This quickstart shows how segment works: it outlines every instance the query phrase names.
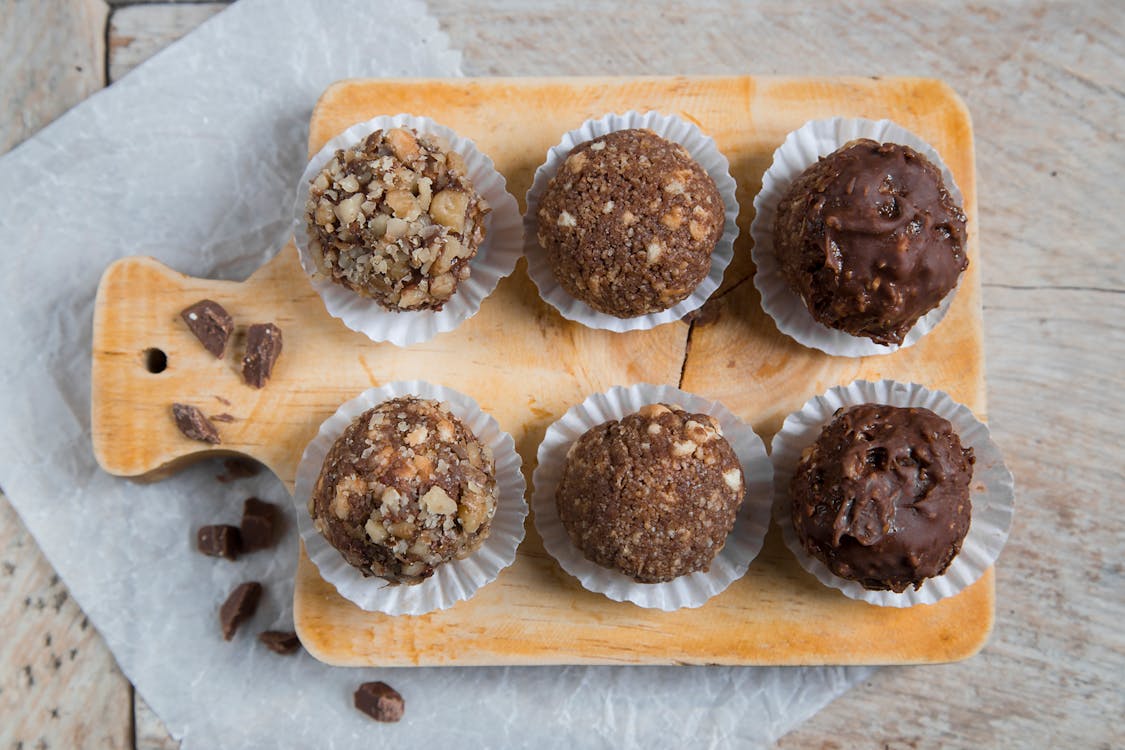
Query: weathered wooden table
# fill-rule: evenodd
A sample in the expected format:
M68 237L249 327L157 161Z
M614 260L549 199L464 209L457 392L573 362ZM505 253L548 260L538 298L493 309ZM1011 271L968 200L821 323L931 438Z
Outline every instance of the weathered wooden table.
M703 74L914 75L942 77L963 95L973 115L976 138L990 423L1017 480L1018 510L1011 539L997 567L997 625L991 641L977 658L947 666L884 668L781 741L782 748L1121 747L1125 696L1125 519L1118 506L1125 497L1125 324L1124 175L1125 78L1125 6L1118 2L1008 2L987 8L970 3L817 2L799 6L785 0L747 4L634 0L602 3L576 13L566 0L431 0L429 5L464 56L466 73L481 75ZM4 499L0 500L0 748L164 748L177 746L132 688ZM222 3L142 3L120 0L0 0L0 154L16 145L58 115L225 7Z

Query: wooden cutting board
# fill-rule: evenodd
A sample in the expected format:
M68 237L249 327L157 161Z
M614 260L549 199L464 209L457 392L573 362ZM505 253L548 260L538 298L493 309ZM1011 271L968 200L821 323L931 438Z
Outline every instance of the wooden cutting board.
M92 425L95 456L108 473L145 480L160 478L194 460L229 452L261 460L292 489L298 458L323 419L367 386L418 377L469 393L514 436L529 480L544 429L572 405L615 384L669 383L724 403L769 441L787 415L817 393L858 378L911 380L944 390L985 419L978 235L972 131L966 106L945 83L920 79L806 79L731 77L726 78L357 80L333 84L316 105L310 128L309 153L349 126L378 114L425 114L472 139L492 158L520 202L548 148L585 119L614 111L654 109L688 118L716 139L738 184L740 238L723 286L695 320L627 334L596 331L568 322L540 300L522 261L473 318L454 331L406 349L371 342L329 316L301 270L291 244L244 283L188 278L147 257L124 258L107 269L99 287L94 317ZM941 662L967 658L981 649L993 625L994 571L958 595L932 606L888 610L848 599L804 573L773 531L745 577L700 608L663 614L585 591L546 554L530 520L516 562L470 600L430 615L393 617L364 612L339 596L300 551L294 603L295 624L306 650L325 662L340 665L669 664L887 664ZM928 140L943 156L963 193L969 220L970 266L944 323L914 347L884 357L843 360L803 347L781 335L760 307L749 250L752 202L777 145L806 120L835 115L892 119ZM238 371L246 324L272 321L284 330L284 350L270 384L260 392L243 385ZM182 324L178 311L204 297L225 305L239 327L223 362L208 354ZM182 437L170 417L171 402L192 403L208 414L230 414L236 421L218 424L224 442L217 449Z

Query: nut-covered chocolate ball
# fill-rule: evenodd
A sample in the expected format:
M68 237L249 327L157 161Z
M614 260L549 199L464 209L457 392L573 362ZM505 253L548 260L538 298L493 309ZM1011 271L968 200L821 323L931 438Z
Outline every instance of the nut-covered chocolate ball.
M311 181L306 210L310 251L321 274L392 311L428 309L440 310L470 273L470 264L485 236L484 217L491 210L468 177L464 160L438 137L403 128L376 131L351 148L338 150L321 172Z
M835 575L861 583L866 589L902 592L909 586L920 587L925 579L942 575L960 550L971 521L970 485L973 473L973 449L963 447L950 422L927 409L865 404L840 410L804 454L790 484L791 518L802 546L812 556L823 562Z
M417 583L432 575L438 564L466 557L481 545L489 533L498 500L492 451L440 402L402 396L379 404L356 418L330 449L308 504L317 530L361 573L401 583Z
M689 413L676 406L654 403L631 415L596 426L579 438L568 451L565 468L556 493L557 512L573 544L592 562L619 571L642 583L662 582L708 568L734 526L745 488L741 465L717 422L709 415Z
M689 296L709 273L712 253L724 227L724 204L713 180L682 146L641 128L611 132L575 147L549 183L538 206L538 240L557 281L569 293L599 312L625 318L666 310Z
M966 217L949 192L937 167L908 146L859 139L851 142L807 168L792 184L779 204L773 229L774 247L780 270L790 288L800 295L813 317L824 325L883 344L899 344L918 319L940 304L969 264L966 253Z

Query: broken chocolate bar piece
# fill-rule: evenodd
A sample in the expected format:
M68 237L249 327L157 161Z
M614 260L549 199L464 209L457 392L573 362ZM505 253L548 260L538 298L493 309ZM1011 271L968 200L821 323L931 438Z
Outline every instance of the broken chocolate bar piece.
M271 547L274 541L277 512L277 508L272 504L252 497L245 500L240 530L243 550L248 552Z
M229 338L234 326L232 318L222 306L210 299L203 299L181 311L181 317L206 350L218 358L223 359Z
M398 692L385 683L381 682L368 682L362 684L355 693L354 698L356 708L377 721L386 722L397 722L402 718L404 711L404 700Z
M259 640L268 648L276 653L286 655L296 652L301 645L296 633L292 632L276 631L265 631L259 634Z
M245 582L234 589L220 608L219 617L224 639L231 640L240 624L252 616L256 610L262 591L262 585L257 582Z
M250 325L247 331L246 351L243 361L243 376L246 383L255 388L262 388L271 376L273 368L282 351L282 330L271 323Z
M221 557L232 560L237 558L240 547L240 531L238 527L227 525L209 525L199 528L197 535L197 541L198 549L202 554L215 557Z
M177 426L181 433L188 438L213 444L221 443L219 433L211 421L196 407L180 403L172 403L172 412Z

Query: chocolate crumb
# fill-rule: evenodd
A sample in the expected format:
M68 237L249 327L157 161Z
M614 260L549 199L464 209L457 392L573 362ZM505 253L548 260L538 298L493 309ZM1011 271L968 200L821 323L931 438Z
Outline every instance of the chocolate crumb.
M221 444L221 439L217 430L211 421L196 407L180 403L172 403L172 411L177 427L183 435L191 439L214 444Z
M223 358L230 335L233 330L233 319L221 305L209 299L204 299L181 311L181 317L206 350L219 359Z
M243 374L246 384L256 388L262 388L270 378L274 366L282 351L282 330L271 323L250 325L247 331L246 353L243 359Z
M286 655L294 653L298 650L301 644L295 632L277 631L265 631L259 634L259 640L268 648L272 651L279 654Z
M402 718L404 711L404 700L399 693L384 682L368 682L362 684L355 693L354 697L355 707L377 721L386 722L397 722Z
M221 482L226 483L240 479L254 476L259 473L259 466L255 462L244 459L236 458L231 458L224 461L224 473L216 475L216 479Z
M243 550L248 552L271 547L274 541L277 513L276 505L252 497L246 499L244 503L244 509L240 527Z
M210 525L200 527L197 533L197 548L202 554L215 557L221 557L232 560L236 559L241 545L239 528L231 525Z
M236 417L227 413L222 413L210 416L210 420L213 422L232 423L236 421Z
M240 624L251 617L256 610L263 589L259 582L245 582L234 589L220 608L219 617L224 639L231 640Z

